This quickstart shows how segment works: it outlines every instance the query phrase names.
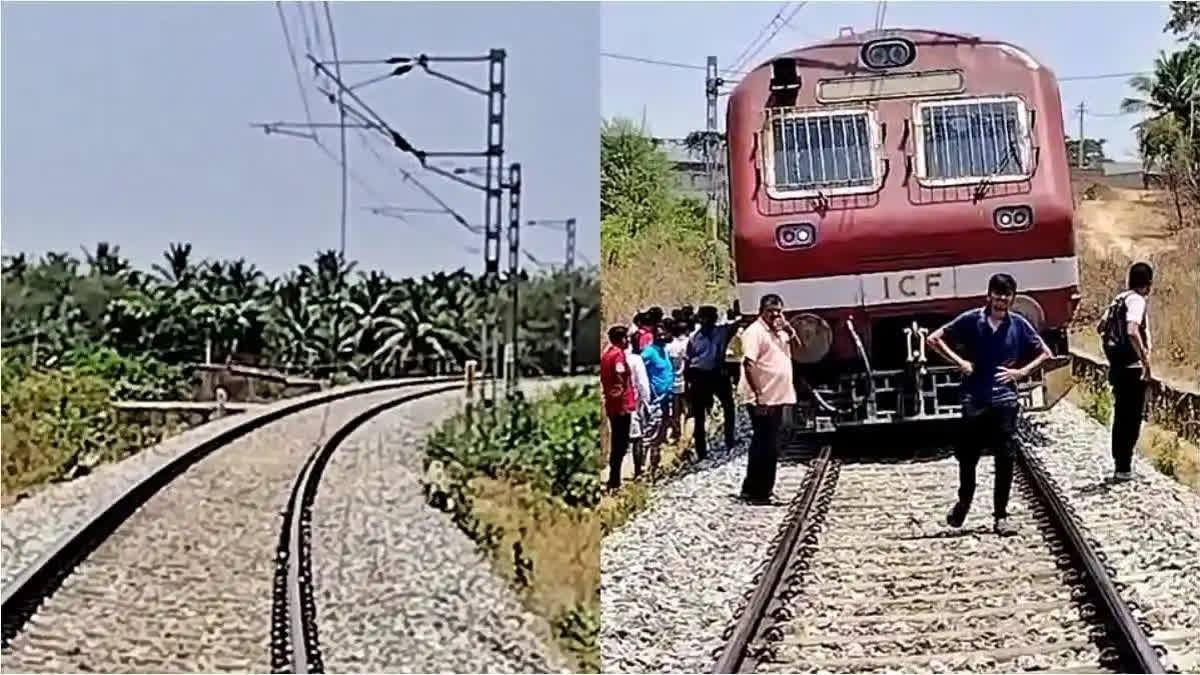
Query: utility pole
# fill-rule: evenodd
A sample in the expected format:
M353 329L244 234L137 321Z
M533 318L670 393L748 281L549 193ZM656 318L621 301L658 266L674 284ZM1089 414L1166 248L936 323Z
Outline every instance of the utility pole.
M1084 136L1084 117L1086 110L1085 102L1081 102L1076 109L1078 113L1079 137L1077 151L1077 165L1080 169L1084 168L1085 141Z
M484 222L482 228L474 226L403 168L396 167L404 180L412 183L441 207L440 213L444 213L472 232L482 231L484 238L484 284L493 298L499 299L500 244L502 223L502 198L505 187L504 170L505 66L507 53L502 49L490 49L487 55L459 56L432 56L425 54L361 60L342 60L322 61L309 53L307 60L336 87L335 91L318 90L339 109L339 122L335 125L310 121L306 124L281 122L253 125L265 131L315 140L321 145L313 130L329 126L367 130L379 133L396 149L414 156L424 169L484 193L485 197ZM365 102L358 92L367 84L408 75L414 71L422 71L431 76L487 98L486 125L486 148L482 151L429 151L415 147ZM433 68L440 63L486 63L488 67L488 84L485 88ZM469 158L484 158L486 165L482 182L464 177L468 170L447 170L426 161L435 158ZM347 85L342 78L343 66L387 66L391 71L354 85ZM498 302L497 310L489 317L486 334L497 354L500 341ZM347 115L355 120L347 124ZM498 372L492 371L493 383ZM516 175L519 186L519 166Z
M508 375L506 379L506 394L510 399L515 395L519 378L517 364L519 320L520 250L519 241L520 213L521 171L520 163L513 163L509 168L509 177L507 186L509 195L509 211L508 236L509 252L510 320L508 340L505 351L506 370Z
M574 353L576 312L574 294L574 265L576 234L576 218L569 218L566 222L566 238L565 261L564 269L567 277L567 296L566 300L567 308L566 360L567 376L574 376Z
M576 244L576 218L569 218L564 220L530 220L525 223L530 227L544 226L549 227L563 227L565 232L565 244L564 269L567 285L564 317L567 327L563 336L565 340L565 370L568 375L574 375L574 348L576 312L574 294L574 264Z
M704 150L707 175L708 209L711 226L711 231L713 244L717 244L716 191L716 144L717 122L717 107L719 80L716 56L708 56L706 63L706 129Z

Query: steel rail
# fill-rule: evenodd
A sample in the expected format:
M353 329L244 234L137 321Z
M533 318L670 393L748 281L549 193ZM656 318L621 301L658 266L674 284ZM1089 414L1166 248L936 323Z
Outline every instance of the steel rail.
M1069 556L1077 562L1107 614L1105 618L1121 656L1131 672L1157 674L1167 672L1161 662L1158 649L1152 645L1141 624L1121 597L1111 570L1081 529L1070 506L1061 496L1057 484L1035 456L1022 449L1016 460L1035 497L1045 509L1051 525L1058 534ZM748 657L748 649L769 609L782 575L790 563L798 540L807 527L822 486L828 482L832 463L830 448L826 446L813 464L810 476L786 527L785 533L773 552L769 563L711 673L739 673Z
M1031 457L1023 447L1018 454L1018 462L1034 490L1035 494L1049 512L1054 526L1064 539L1071 554L1080 563L1087 578L1101 599L1116 630L1119 644L1118 648L1131 665L1135 665L1137 673L1158 674L1166 672L1157 652L1139 623L1121 597L1108 568L1079 526L1069 507L1060 496L1053 481L1039 461Z
M406 380L392 380L352 385L285 400L249 414L237 424L188 447L121 492L79 525L60 538L4 588L0 608L2 631L0 643L6 648L38 609L44 599L52 595L76 566L153 496L192 466L215 451L269 423L316 406L346 398L393 389L446 382L463 382L461 377L432 377Z
M794 550L796 544L828 474L832 459L832 446L825 445L811 466L810 476L795 508L792 512L783 537L779 542L747 606L739 618L732 636L728 639L711 673L737 673L746 657L747 649L757 632Z
M343 425L317 450L310 454L298 476L288 501L277 550L272 619L272 653L273 667L277 672L290 665L292 673L324 673L324 664L320 648L311 564L311 536L312 512L323 472L334 452L359 427L385 411L413 401L460 389L458 385L438 387L400 396L367 409Z

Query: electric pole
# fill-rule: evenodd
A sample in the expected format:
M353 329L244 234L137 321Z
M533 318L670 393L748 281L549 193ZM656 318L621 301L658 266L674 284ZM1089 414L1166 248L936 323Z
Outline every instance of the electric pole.
M706 124L704 149L707 178L708 207L713 245L717 244L716 193L715 181L716 165L717 102L718 98L719 76L716 56L708 56L706 64Z
M1077 153L1078 151L1077 165L1080 169L1084 168L1085 140L1084 135L1084 117L1086 110L1085 102L1081 102L1076 109L1078 113L1079 135Z
M574 351L576 312L574 294L574 273L573 268L574 264L576 233L576 218L569 218L566 222L566 238L565 261L564 267L567 279L567 324L566 347L566 367L568 376L574 376Z
M508 190L509 198L508 222L510 309L510 320L508 340L505 351L506 371L506 395L511 399L517 391L518 377L519 288L520 282L520 254L519 237L520 219L521 163L513 163L509 168Z
M565 226L565 244L564 269L567 285L564 317L566 321L565 342L565 362L567 376L574 375L574 345L576 326L576 309L574 295L574 265L576 242L576 218L570 218L563 220L530 220L525 224L531 227L540 226Z

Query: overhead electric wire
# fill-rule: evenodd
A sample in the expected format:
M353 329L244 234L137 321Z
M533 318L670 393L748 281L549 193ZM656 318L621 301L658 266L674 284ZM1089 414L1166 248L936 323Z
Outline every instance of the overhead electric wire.
M314 131L303 136L314 143L322 153L341 167L343 172L342 235L342 248L344 252L346 212L348 207L347 180L352 180L371 197L381 203L389 200L349 167L346 160L345 133L345 116L347 112L356 115L363 124L380 131L392 141L399 136L385 124L381 125L371 121L343 101L339 108L340 128L342 135L342 159L326 145ZM369 141L368 135L360 128L355 128L363 145L383 167L398 171L404 179L413 183L442 209L437 212L449 215L469 232L478 234L483 231L477 226L472 226L463 217L408 171L389 163ZM319 62L311 56L315 53L320 55L323 51L319 20L314 2L298 2L298 12L307 53L314 62ZM277 11L305 113L305 118L311 128L316 126L297 57L295 47L281 0L276 0ZM327 0L324 4L333 58L330 62L340 69L333 23ZM315 26L310 30L304 8L307 3ZM317 89L336 105L340 96L321 90ZM321 77L322 69L318 67L315 72L318 79L333 79L329 77ZM396 214L391 217L407 220L402 216ZM340 74L335 74L341 86ZM455 243L466 250L465 246Z
M782 18L782 12L792 3L788 2L784 2L780 7L772 18L762 29L746 46L738 56L731 63L729 73L742 66L742 62L753 47L771 28L776 22Z
M344 109L341 105L342 99L340 91L338 96L340 128L339 132L342 163L342 186L340 251L344 256L346 239L346 225L348 205L348 162L346 142L345 113ZM330 6L328 0L324 0L323 6L331 47L332 55L335 61L338 59L338 50ZM335 64L336 77L341 81L341 74L340 65Z
M650 58L603 51L599 53L603 57L618 60L686 69L705 71L706 66ZM730 72L738 74L748 74L742 71L724 70L721 72Z
M601 56L605 58L660 66L702 71L707 70L704 65L657 59L622 53L602 51ZM1154 71L1132 71L1130 72L1107 73L1084 75L1063 76L1057 78L1059 82L1119 78L1150 74ZM721 72L735 72L742 75L749 74L750 71L726 71Z
M451 207L434 192L409 172L398 166L390 166L402 175L405 180L411 182L422 192L439 206L458 223L469 231L476 234L481 232L478 226L472 225L460 214ZM343 102L342 105L346 113L354 117L367 126L378 129L386 135L386 131L366 118L365 115L350 105ZM371 148L364 132L364 142L381 163L387 164L383 157Z
M808 2L801 2L795 7L787 17L782 20L759 46L747 57L741 63L735 64L735 68L743 68L751 62L772 41L782 28L790 22Z
M277 0L276 5L289 56L294 72L306 119L310 124L314 124L307 91L303 83L303 79L295 53L295 49L281 0ZM339 160L335 153L322 142L315 132L304 136L310 140L330 159L342 166L353 180L371 196L375 199L382 200L379 192L360 176L349 169L345 162ZM306 42L309 42L307 26L305 24L303 31L306 35ZM304 20L303 12L301 8L301 19Z

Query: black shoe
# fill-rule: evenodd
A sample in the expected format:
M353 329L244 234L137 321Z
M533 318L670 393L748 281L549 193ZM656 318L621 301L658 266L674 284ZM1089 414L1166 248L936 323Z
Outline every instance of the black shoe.
M1012 536L1017 534L1017 530L1009 522L1009 518L996 518L994 525L994 532L998 535L1004 537Z
M749 505L756 506L775 506L783 504L775 498L773 494L766 497L755 497L747 495L743 493L739 497Z
M946 522L951 528L961 528L965 521L966 513L965 509L961 509L959 504L956 503L948 513L946 517Z

